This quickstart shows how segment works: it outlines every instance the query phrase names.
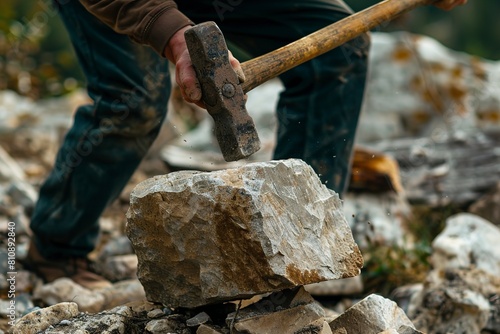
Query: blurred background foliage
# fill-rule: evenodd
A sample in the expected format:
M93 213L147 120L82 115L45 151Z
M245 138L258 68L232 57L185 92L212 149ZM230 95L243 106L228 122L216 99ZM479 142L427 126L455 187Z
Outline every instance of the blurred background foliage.
M80 70L63 25L51 3L51 0L1 0L0 8L0 90L10 89L35 99L61 95L84 85L84 79ZM399 30L404 30L433 37L448 47L489 59L496 60L500 59L500 48L496 46L500 41L500 21L494 17L500 12L500 1L486 0L469 0L469 5L446 12L431 7L418 9L376 30L389 32ZM375 4L378 0L345 0L353 9L358 11Z
M9 89L35 99L52 96L57 96L69 92L82 85L84 80L64 27L53 6L51 0L1 0L0 5L0 74L0 90Z
M444 11L432 6L418 8L411 12L406 14L387 25L378 29L380 31L391 31L404 30L433 37L449 48L492 60L500 60L500 21L496 18L500 10L500 1L488 0L468 0L467 5L457 7L451 11ZM345 0L354 10L358 11L375 4L381 0Z

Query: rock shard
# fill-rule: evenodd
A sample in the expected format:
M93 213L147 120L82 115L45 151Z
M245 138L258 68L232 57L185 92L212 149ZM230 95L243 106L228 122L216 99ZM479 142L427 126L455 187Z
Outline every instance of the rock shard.
M130 207L127 216L126 232L138 257L138 277L144 287L148 299L173 307L184 307L191 308L213 303L239 299L321 281L357 276L364 261L343 214L339 197L324 186L310 166L298 159L284 160L249 164L242 167L213 172L181 171L151 178L137 185L131 195Z
M330 327L333 333L341 333L352 334L356 333L371 334L389 333L410 334L408 333L423 334L416 330L412 322L406 315L403 310L399 308L395 302L373 293L354 305L330 323Z

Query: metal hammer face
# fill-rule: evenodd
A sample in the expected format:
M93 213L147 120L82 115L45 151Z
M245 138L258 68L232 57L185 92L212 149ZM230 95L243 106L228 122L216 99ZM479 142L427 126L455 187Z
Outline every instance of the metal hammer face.
M236 161L251 155L260 149L260 141L253 120L248 113L245 106L245 97L237 76L229 62L228 49L221 31L214 22L206 22L195 26L185 32L185 37L192 63L201 86L203 100L209 113L213 117L215 124L215 134L225 161Z

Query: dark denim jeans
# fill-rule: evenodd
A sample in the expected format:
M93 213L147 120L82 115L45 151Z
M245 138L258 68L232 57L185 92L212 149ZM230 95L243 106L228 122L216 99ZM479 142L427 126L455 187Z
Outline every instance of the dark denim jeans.
M42 186L31 224L36 243L42 254L49 258L86 256L94 247L99 232L98 219L107 205L117 197L144 156L157 135L165 115L170 91L170 81L167 61L148 48L134 43L127 37L114 32L87 12L77 0L62 0L58 6L87 79L88 92L95 103L78 108L73 124L58 154L53 171ZM368 35L364 35L336 49L291 70L281 76L285 89L281 94L277 110L279 125L274 159L301 158L312 166L326 185L340 194L344 191L349 174L350 158L364 91L369 43ZM347 16L351 11L341 0L281 0L277 1L249 0L178 0L179 8L196 22L212 20L217 22L226 37L238 50L234 53L244 60L243 53L251 57L266 53Z

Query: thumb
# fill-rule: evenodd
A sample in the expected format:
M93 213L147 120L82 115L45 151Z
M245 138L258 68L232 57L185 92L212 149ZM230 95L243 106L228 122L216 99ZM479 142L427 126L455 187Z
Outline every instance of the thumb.
M230 50L229 52L229 61L233 69L236 73L240 83L243 83L245 80L245 75L241 66L241 64L232 54Z

